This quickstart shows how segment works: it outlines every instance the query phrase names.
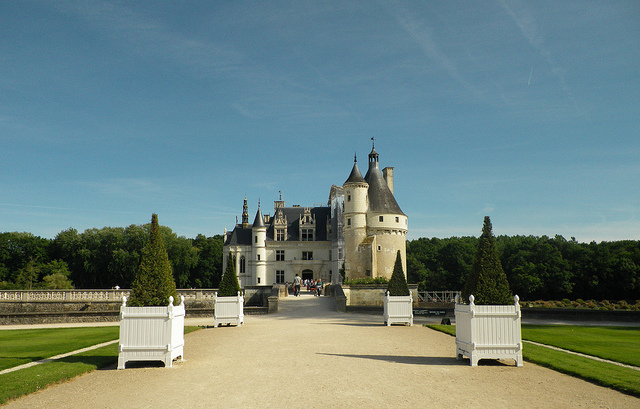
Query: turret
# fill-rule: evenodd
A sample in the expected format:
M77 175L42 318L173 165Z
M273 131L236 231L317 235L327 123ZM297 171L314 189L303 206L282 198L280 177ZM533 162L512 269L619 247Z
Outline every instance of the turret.
M368 200L367 193L369 185L362 176L357 165L357 157L354 156L354 164L350 175L343 185L344 193L343 229L345 244L345 273L347 278L363 277L370 268L370 265L362 263L358 258L358 247L365 239L367 235L367 220Z
M255 280L254 285L266 285L266 231L267 231L260 208L258 205L258 210L256 214L254 222L252 226L252 246L254 258L253 262L254 264Z
M371 237L372 251L371 260L373 277L379 277L383 276L389 278L392 274L397 252L400 251L403 264L403 269L406 273L406 238L408 221L407 216L403 213L395 199L393 192L393 168L384 168L384 174L380 171L378 162L379 156L374 146L369 156L369 168L365 179L369 185L368 192L367 235Z
M406 252L407 216L403 213L395 199L393 192L393 168L385 168L384 176L379 167L379 157L374 144L368 158L368 171L363 179L355 162L350 176L343 186L345 195L344 204L343 228L345 243L345 274L347 278L376 277L391 277L397 252L400 251L403 262L403 268L406 273Z

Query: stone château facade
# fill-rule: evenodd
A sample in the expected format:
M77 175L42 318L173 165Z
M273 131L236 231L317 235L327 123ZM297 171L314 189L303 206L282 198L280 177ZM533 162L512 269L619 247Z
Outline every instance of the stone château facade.
M393 168L388 167L380 171L378 162L379 156L374 147L369 155L368 171L363 178L355 159L351 173L343 186L332 185L327 206L311 207L286 207L283 200L274 201L274 215L264 214L259 206L252 224L249 224L248 204L245 197L241 223L237 223L230 233L225 230L224 237L223 272L231 254L236 264L236 269L241 286L268 285L293 281L296 273L304 279L321 279L326 282L338 283L341 279L340 271L343 265L346 278L391 277L396 257L396 252L400 251L406 275L406 237L408 226L408 219L397 204L393 192Z

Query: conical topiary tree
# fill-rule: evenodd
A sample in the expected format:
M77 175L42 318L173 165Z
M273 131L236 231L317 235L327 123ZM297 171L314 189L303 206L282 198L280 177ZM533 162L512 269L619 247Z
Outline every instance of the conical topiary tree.
M479 240L478 250L474 259L469 277L465 285L462 295L463 301L467 302L470 295L474 295L474 303L481 305L504 305L513 303L512 294L510 290L506 275L503 270L497 251L493 234L491 222L489 216L485 216L482 234Z
M410 291L404 274L403 269L401 255L400 251L398 251L392 274L388 284L387 290L390 296L406 296L410 295Z
M235 263L234 258L230 252L228 257L227 266L224 273L222 278L220 284L218 291L218 296L236 296L240 288L235 269Z
M149 240L142 249L141 260L136 276L132 284L131 296L128 304L132 306L165 306L168 304L170 295L174 297L174 303L178 303L176 288L171 266L160 231L157 214L153 214L150 227L150 235Z

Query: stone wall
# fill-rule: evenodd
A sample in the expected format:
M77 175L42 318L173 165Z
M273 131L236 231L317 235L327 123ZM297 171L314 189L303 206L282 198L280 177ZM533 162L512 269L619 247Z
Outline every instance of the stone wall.
M386 290L387 286L386 284L366 284L348 285L344 284L341 286L346 300L346 307L378 307L382 308L383 304L383 295ZM418 305L418 284L408 284L412 294L414 306Z
M128 290L64 290L60 291L4 291L0 293L0 325L50 323L119 321L120 308L122 304L121 296L130 294ZM180 289L177 294L185 296L186 318L197 317L213 317L213 295L216 289ZM245 308L244 313L247 315L264 314L268 312L277 312L277 298L269 298L272 293L272 286L256 286L243 289L245 293Z

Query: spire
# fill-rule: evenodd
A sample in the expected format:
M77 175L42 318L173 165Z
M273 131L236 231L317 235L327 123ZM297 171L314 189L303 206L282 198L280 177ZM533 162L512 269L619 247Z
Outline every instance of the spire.
M372 142L372 149L370 154L369 155L369 173L372 167L378 168L378 158L379 156L375 149L375 140L372 136L371 140Z
M375 141L373 137L371 138L372 142L372 149L369 155L368 154L369 162L367 172L364 177L365 181L369 182L371 174L372 174L374 170L379 171L378 163L379 159L379 155L375 149Z
M266 227L264 223L263 218L260 207L260 202L259 200L258 209L258 210L256 214L252 228L262 227Z
M248 214L248 208L246 195L244 199L242 218L242 226L243 228L247 228L248 226L249 215Z
M348 183L363 183L365 182L357 165L357 159L354 154L354 164L351 172L348 178L345 182L345 184Z

